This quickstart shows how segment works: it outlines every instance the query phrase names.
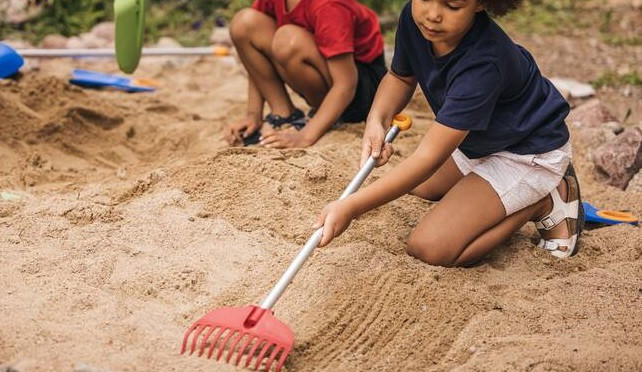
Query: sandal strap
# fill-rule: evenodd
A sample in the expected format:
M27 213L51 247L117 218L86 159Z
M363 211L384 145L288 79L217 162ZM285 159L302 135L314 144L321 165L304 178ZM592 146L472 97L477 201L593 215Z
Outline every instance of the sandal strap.
M560 258L564 258L572 256L577 247L577 241L578 235L574 233L570 238L550 239L547 240L543 239L539 240L538 247L548 251L553 255ZM558 248L566 246L567 250L563 251Z
M270 113L265 116L264 121L271 125L271 127L278 128L285 124L292 123L305 117L305 114L300 109L296 109L293 113L286 117L284 117Z
M572 218L577 219L576 215L578 210L579 200L574 200L567 203L562 200L556 187L551 193L553 204L552 212L535 223L536 228L542 230L550 230L568 218Z

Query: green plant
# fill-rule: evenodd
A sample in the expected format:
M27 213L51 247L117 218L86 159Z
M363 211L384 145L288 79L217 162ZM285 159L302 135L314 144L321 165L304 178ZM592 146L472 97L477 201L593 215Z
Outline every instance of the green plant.
M51 0L41 5L43 9L41 13L35 18L24 24L24 28L25 34L32 42L37 43L48 34L52 34L56 33L68 37L89 31L96 23L113 19L113 4L111 0L73 1Z
M521 8L500 19L500 23L521 32L528 33L550 34L565 33L569 33L578 28L583 29L591 25L590 17L585 17L580 10L580 4L587 0L532 0L525 1Z
M631 72L624 74L619 74L613 71L609 71L604 73L595 80L590 81L591 85L596 89L607 86L611 87L615 87L623 85L642 85L642 79L637 71Z

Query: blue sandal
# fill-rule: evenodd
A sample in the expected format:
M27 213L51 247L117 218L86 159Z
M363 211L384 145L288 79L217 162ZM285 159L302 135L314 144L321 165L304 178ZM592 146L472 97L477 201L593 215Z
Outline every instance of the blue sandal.
M287 117L284 117L277 115L271 113L265 116L264 121L270 125L274 128L277 129L286 124L290 124L298 130L302 129L306 125L305 115L301 109L295 108L295 111ZM246 146L255 144L259 143L262 131L258 130L253 133L247 137L243 138L243 144Z

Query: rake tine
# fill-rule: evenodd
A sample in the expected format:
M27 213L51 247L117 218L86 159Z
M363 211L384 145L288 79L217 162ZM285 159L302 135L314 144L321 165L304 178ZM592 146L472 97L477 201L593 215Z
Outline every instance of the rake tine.
M265 355L271 346L275 345L267 342L266 343L258 357L255 364L254 370L258 370L259 367Z
M217 333L212 341L209 349L207 358L210 359L212 355L218 341L218 340L221 335L226 329L226 328L221 327Z
M254 356L254 354L258 348L263 342L265 340L259 339L253 346L247 358L245 367L248 368Z
M268 372L270 371L270 368L275 359L278 354L279 351L282 350L275 345L266 364L265 371Z
M245 350L252 340L256 339L257 338L250 335L242 345L240 349L235 362L235 366L238 366L243 355Z
M193 337L192 341L189 355L191 356L194 352L196 350L196 346L198 339L200 335L207 326L208 325L200 325L197 329Z
M210 330L208 332L204 337L201 343L200 349L198 354L199 358L204 352L205 348L207 345L207 341L209 337L217 327L218 326L210 326Z
M181 349L181 354L183 354L186 350L186 348L189 337L193 330L197 328L199 324L195 323L189 328L184 337L184 338Z
M287 351L284 349L279 358L279 362L276 367L276 372L279 372L283 366L288 355L288 351Z
M235 340L230 346L228 354L226 358L226 363L228 363L228 365L230 361L233 353L237 345L240 341L246 334L244 333L238 332L238 336Z
M219 348L219 351L217 355L216 360L219 361L225 349L227 343L233 335L237 333L237 331L231 329L230 331L223 340Z

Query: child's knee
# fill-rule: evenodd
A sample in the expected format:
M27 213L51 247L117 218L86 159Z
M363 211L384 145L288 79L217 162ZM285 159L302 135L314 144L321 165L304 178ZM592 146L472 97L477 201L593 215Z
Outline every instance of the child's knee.
M263 15L258 11L251 8L246 8L237 12L231 20L229 28L230 32L230 36L234 42L247 38L249 38L253 34L253 30L258 18Z
M272 54L277 61L282 62L289 62L296 56L302 52L305 44L306 35L303 34L304 30L300 27L292 25L285 25L278 28L274 35L271 46Z
M407 253L411 256L431 265L436 266L452 267L456 265L456 257L453 257L452 252L443 241L435 237L431 237L414 233L412 233L407 242Z

